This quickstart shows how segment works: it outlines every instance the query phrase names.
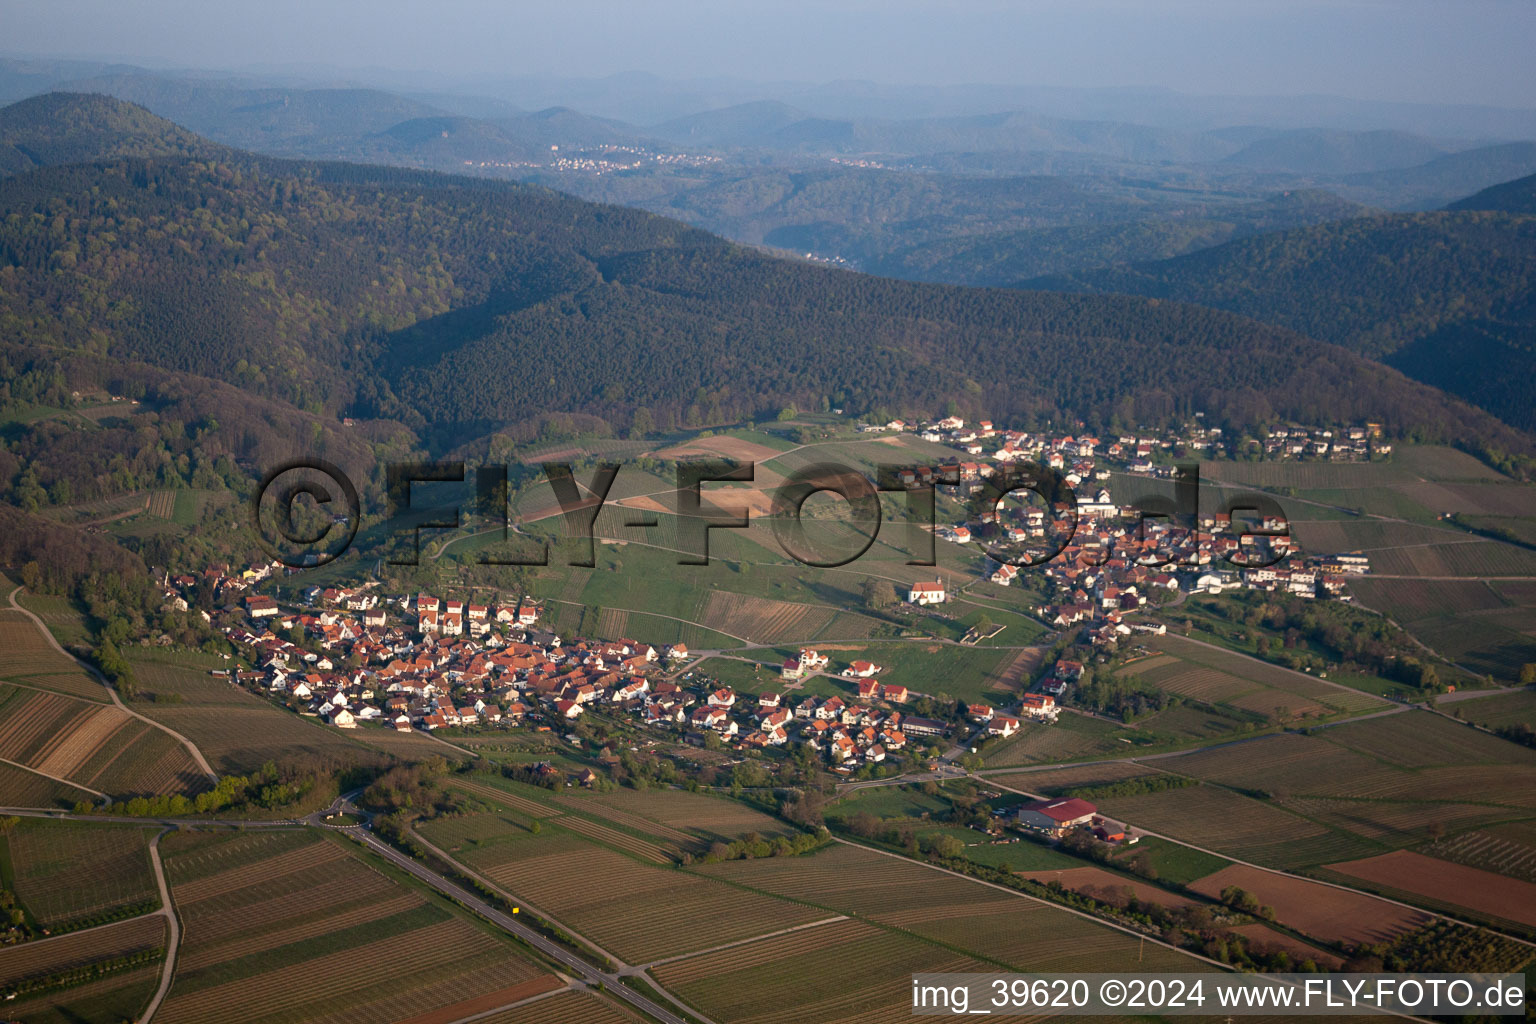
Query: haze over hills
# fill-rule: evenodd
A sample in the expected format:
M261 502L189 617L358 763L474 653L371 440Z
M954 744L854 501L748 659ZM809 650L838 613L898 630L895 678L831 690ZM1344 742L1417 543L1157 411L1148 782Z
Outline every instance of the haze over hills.
M1201 410L1236 427L1279 417L1380 421L1444 437L1476 436L1523 451L1529 440L1421 385L1336 347L1220 312L1141 299L958 289L873 278L763 257L672 221L525 186L374 167L280 161L241 154L226 160L132 159L40 169L0 184L0 283L8 346L29 351L62 350L218 378L307 408L402 420L440 443L566 411L602 417L621 429L644 413L654 422L705 425L823 401L866 412L958 406L1018 417L1077 417L1107 425ZM25 215L41 209L65 214L50 221Z
M1366 207L1429 209L1536 169L1536 143L1479 144L1472 120L1454 134L1430 136L1391 128L1299 128L1280 122L1199 126L1060 116L1027 109L952 112L945 107L1025 96L1019 91L934 91L932 104L910 90L906 117L877 116L889 91L856 82L799 90L810 103L765 98L730 105L734 87L711 92L642 75L606 82L569 83L572 91L558 98L528 81L508 96L556 103L528 112L504 98L445 92L446 80L396 76L409 94L348 82L174 72L68 63L0 61L0 91L30 89L51 78L71 90L101 91L126 98L224 145L281 156L368 162L531 181L594 200L637 206L753 245L766 245L867 271L931 281L990 285L1180 254L1264 230L1280 230L1358 214ZM645 128L583 112L620 86L696 104L695 110Z

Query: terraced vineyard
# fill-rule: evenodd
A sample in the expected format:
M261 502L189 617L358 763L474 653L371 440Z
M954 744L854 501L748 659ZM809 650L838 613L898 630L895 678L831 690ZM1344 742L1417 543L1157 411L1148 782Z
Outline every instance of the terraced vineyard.
M58 932L74 926L98 923L105 915L128 908L152 909L160 904L148 856L149 831L144 829L24 820L3 839L10 852L16 895L42 926Z
M183 791L203 785L204 779L180 742L110 706L10 684L0 685L0 757L50 775L115 795L152 795Z
M337 840L297 831L290 833L176 835L166 840L167 869L172 881L172 897L184 925L182 956L172 990L156 1019L187 1024L257 1021L351 1021L406 1018L442 1010L482 996L527 990L527 996L557 983L498 934L368 866Z

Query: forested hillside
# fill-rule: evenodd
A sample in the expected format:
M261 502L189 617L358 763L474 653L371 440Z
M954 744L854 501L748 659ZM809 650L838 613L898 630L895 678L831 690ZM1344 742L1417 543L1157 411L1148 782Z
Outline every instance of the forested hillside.
M1447 210L1491 210L1517 214L1536 215L1536 175L1531 175L1485 189L1473 195L1449 205Z
M1321 190L1284 193L1259 202L1232 203L1205 211L1152 210L1144 218L1103 223L1081 223L944 238L894 251L866 263L863 268L871 272L915 279L988 286L1011 286L1042 274L1067 272L1176 256L1254 234L1357 217L1373 211Z
M0 176L19 174L40 167L126 156L209 156L223 149L136 105L101 96L51 92L0 109Z
M626 428L642 406L653 423L699 425L825 401L857 411L966 409L1013 417L1071 416L1108 424L1183 414L1197 408L1236 424L1283 416L1340 420L1375 419L1454 437L1489 426L1477 415L1343 351L1216 311L1137 300L968 290L890 281L759 257L685 226L630 210L596 206L533 188L344 165L291 164L253 158L224 162L130 160L41 170L0 185L0 323L8 340L100 353L226 380L304 407L394 418L459 439L557 410L593 413Z
M1460 395L1523 429L1536 427L1528 388L1510 387L1513 381L1529 381L1536 368L1534 289L1536 285L1536 218L1498 212L1462 211L1370 217L1244 239L1172 260L1033 280L1024 287L1144 295L1226 309L1336 343L1400 367L1421 380Z
M768 258L683 225L629 209L594 205L534 187L356 165L304 163L236 154L218 159L123 159L42 169L0 183L0 328L6 344L212 377L315 414L401 421L438 449L563 412L599 416L615 430L711 425L798 407L837 406L855 414L933 413L948 408L1022 421L1074 419L1110 427L1205 412L1214 420L1241 427L1287 416L1316 421L1381 420L1396 429L1455 439L1474 436L1520 450L1528 443L1480 414L1335 347L1222 312L1140 299L988 291L905 283Z

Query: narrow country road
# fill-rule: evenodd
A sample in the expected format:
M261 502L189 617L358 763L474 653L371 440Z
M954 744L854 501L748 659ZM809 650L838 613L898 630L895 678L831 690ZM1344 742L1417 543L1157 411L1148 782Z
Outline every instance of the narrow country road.
M165 958L160 983L152 999L139 1019L139 1024L149 1024L169 991L174 977L181 934L179 920L175 912L159 851L159 842L166 832L161 832L152 839L148 849L161 900L161 909L159 913L165 917L168 925L168 934Z
M185 747L199 769L212 781L217 783L218 777L202 753L192 741L180 733L126 706L116 691L96 668L77 658L61 646L41 618L18 603L15 596L24 588L18 586L9 594L8 599L11 608L29 617L55 651L74 662L102 686L115 706L127 714L171 736Z
M605 972L591 965L587 961L492 906L484 900L389 846L360 826L339 830L399 868L517 937L567 968L593 986L602 985L607 994L623 1000L665 1024L690 1024L683 1017L623 984L619 974ZM715 1023L695 1010L689 1009L690 1015L705 1024Z

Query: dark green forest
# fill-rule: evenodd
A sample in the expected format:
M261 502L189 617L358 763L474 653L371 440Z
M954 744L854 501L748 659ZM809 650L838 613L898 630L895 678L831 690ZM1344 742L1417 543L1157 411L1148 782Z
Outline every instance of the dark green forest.
M43 169L0 183L0 326L7 343L139 363L220 380L313 413L403 421L439 449L556 411L591 413L622 431L642 407L658 429L735 422L789 405L918 414L954 408L1027 422L1058 420L1130 425L1203 411L1219 422L1245 426L1287 416L1314 421L1381 420L1397 431L1452 440L1476 434L1522 450L1525 442L1490 419L1338 348L1217 311L1142 299L974 290L886 280L767 258L694 229L637 211L590 204L535 187L384 168L239 157L224 159L124 159Z
M1225 309L1338 344L1390 364L1425 382L1461 396L1525 430L1536 426L1528 383L1536 369L1536 218L1493 209L1374 216L1244 239L1171 260L1037 279L1024 287L1141 295Z

